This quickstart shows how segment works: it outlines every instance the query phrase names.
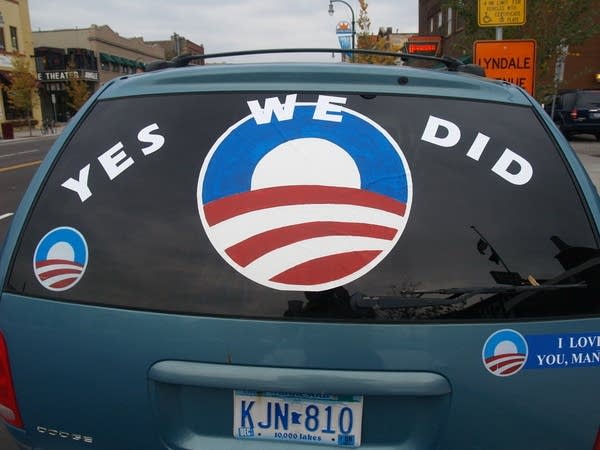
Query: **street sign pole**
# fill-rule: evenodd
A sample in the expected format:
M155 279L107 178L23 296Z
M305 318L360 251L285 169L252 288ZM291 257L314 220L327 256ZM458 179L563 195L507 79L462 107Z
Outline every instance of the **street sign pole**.
M535 40L503 40L503 26L523 26L526 22L526 0L478 0L477 7L478 27L495 27L495 41L475 41L474 46L474 59L478 65L485 64L486 76L511 82L524 88L534 96L535 69Z
M57 121L56 108L56 96L53 92L51 95L51 102L53 107L53 111L54 121L55 123Z

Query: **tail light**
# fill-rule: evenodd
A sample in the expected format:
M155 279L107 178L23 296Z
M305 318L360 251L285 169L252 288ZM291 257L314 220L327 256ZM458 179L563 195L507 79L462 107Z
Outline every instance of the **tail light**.
M578 114L577 109L573 108L570 113L570 117L574 120L578 118Z
M599 428L597 433L595 442L592 450L600 450L600 428Z
M10 367L8 349L3 335L0 331L0 416L10 425L20 428L24 428L23 422L18 407Z

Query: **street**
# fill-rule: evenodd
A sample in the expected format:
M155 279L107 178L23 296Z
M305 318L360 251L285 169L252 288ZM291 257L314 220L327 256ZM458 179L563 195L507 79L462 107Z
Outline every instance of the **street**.
M0 191L3 195L0 195L0 240L4 239L12 216L16 210L23 194L40 163L58 135L47 136L13 140L0 140Z
M600 191L600 142L593 139L591 136L583 135L584 136L572 138L571 144L575 150L595 185Z

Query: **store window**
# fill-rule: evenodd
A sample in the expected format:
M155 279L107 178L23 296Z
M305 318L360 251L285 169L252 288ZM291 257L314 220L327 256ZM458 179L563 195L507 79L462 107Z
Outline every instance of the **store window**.
M11 43L14 51L19 51L18 39L17 34L17 28L12 26L11 25L10 30Z

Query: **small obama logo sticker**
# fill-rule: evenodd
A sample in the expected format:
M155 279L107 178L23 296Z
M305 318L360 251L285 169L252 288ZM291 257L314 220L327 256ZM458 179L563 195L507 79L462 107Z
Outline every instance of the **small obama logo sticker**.
M86 241L81 233L72 227L58 227L47 233L38 244L34 253L33 266L35 275L39 282L47 289L53 291L65 291L76 285L84 275L88 260L88 247Z
M401 236L409 216L412 198L412 184L409 168L400 147L383 128L369 118L343 106L346 98L320 95L316 102L296 102L296 94L287 95L284 104L277 98L267 98L262 107L257 100L248 102L250 114L230 127L214 144L201 167L197 190L198 207L203 226L211 243L225 261L246 277L262 285L279 290L321 291L343 285L366 274L385 258Z
M520 371L526 363L528 354L528 347L526 339L519 333L511 329L502 329L490 335L483 346L482 355L483 363L486 369L495 376L505 377L513 375Z

